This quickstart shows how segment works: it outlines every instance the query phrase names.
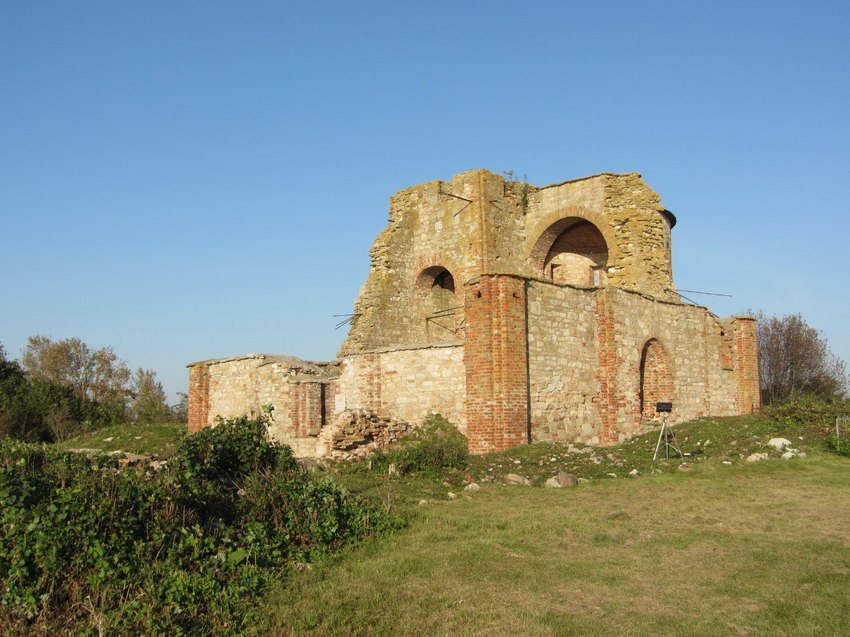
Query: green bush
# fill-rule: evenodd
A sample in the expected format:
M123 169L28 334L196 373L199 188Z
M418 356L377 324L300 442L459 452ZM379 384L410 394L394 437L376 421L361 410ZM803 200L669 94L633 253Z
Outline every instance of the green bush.
M839 399L825 399L815 396L808 395L780 405L767 407L765 411L767 415L787 426L790 432L813 437L821 441L826 449L845 455L850 455L850 436L840 438L836 437L835 430L837 418L850 416L850 401Z
M69 628L76 634L250 635L254 605L271 581L281 578L293 564L313 560L386 527L387 516L364 505L327 479L316 482L300 469L289 448L268 442L265 421L242 418L219 422L218 427L187 437L169 465L158 472L148 468L119 468L113 459L60 453L43 446L0 440L0 634L26 634L38 625L53 634Z
M387 457L388 461L395 464L399 471L404 474L417 472L432 473L446 468L463 469L467 466L468 450L467 440L454 425L438 414L432 414L425 419L421 426L402 439Z

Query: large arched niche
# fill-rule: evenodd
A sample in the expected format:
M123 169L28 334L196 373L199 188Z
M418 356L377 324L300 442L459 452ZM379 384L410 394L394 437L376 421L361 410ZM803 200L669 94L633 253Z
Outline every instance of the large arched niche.
M646 342L642 350L640 368L639 407L641 420L651 420L657 418L656 403L661 402L671 402L673 397L673 379L669 356L659 341L654 338Z
M597 225L582 216L571 216L559 219L548 226L540 235L533 247L531 253L532 264L539 276L557 283L585 286L604 286L607 282L607 273L609 257L608 243Z
M430 339L442 340L456 336L463 321L463 304L462 295L457 294L455 279L450 270L442 265L433 265L423 269L418 275L415 282L415 293L420 315L425 324L425 331Z

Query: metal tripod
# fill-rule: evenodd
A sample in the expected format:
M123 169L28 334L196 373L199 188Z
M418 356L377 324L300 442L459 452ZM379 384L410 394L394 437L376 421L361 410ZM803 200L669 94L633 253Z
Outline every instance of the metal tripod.
M670 449L673 449L678 454L680 458L684 457L675 437L675 433L668 427L667 418L667 414L665 411L662 415L662 426L661 430L653 458L653 462L655 462L658 456L659 450L663 441L664 444L665 458L669 458Z

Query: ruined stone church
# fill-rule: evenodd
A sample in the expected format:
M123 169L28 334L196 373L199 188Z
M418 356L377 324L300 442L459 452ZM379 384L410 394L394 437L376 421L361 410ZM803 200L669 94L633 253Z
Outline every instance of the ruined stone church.
M216 418L262 412L263 406L274 406L271 434L303 454L314 454L324 432L353 411L375 415L373 422L421 422L429 413L441 413L466 435L471 452L481 453L539 441L568 441L612 445L655 425L657 401L673 402L672 422L704 416L750 413L760 408L755 322L751 316L719 318L705 308L683 301L674 288L671 263L671 232L677 220L638 174L601 174L537 188L481 169L407 188L391 197L388 223L371 248L371 271L356 300L348 334L334 362L306 362L290 356L252 354L189 364L189 428L193 431L214 424Z

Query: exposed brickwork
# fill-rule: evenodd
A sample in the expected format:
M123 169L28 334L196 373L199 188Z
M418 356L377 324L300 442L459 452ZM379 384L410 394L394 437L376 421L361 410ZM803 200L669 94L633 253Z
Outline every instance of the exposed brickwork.
M656 408L658 402L671 402L673 398L673 378L668 355L657 339L651 339L644 347L640 371L642 416L646 420L653 420L658 418Z
M209 377L208 366L204 364L199 364L190 367L189 384L189 395L188 408L189 412L188 425L188 432L193 433L199 431L206 426L209 420Z
M326 422L324 395L326 384L320 381L302 381L293 387L293 394L289 407L292 434L299 437L317 436Z
M471 452L476 453L509 448L528 441L528 384L526 342L526 297L525 282L522 278L500 275L483 275L478 282L467 286L466 302L467 334L465 351L467 435Z
M756 320L752 317L735 317L732 324L735 338L735 369L738 381L737 394L737 406L739 413L754 413L761 410Z
M598 407L600 424L598 440L600 444L611 444L617 442L618 413L622 405L622 397L619 392L618 381L618 373L623 363L619 356L615 340L616 328L613 312L610 306L609 294L605 293L596 294L596 319L597 339L599 344L598 353L598 370L597 375L599 384Z

